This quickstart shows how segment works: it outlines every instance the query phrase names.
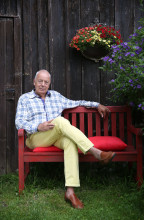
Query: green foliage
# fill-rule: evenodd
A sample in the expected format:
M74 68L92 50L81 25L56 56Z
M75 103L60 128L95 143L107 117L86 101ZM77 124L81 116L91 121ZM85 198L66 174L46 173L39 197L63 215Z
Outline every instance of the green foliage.
M140 25L134 34L130 35L129 40L117 46L112 46L112 52L110 56L107 56L103 58L104 63L102 67L100 67L102 70L110 72L114 72L115 76L116 77L109 82L113 85L111 86L113 86L111 99L115 102L119 101L123 103L127 103L131 105L136 107L138 109L144 110L144 95L143 97L144 91L144 19L143 17L140 21Z

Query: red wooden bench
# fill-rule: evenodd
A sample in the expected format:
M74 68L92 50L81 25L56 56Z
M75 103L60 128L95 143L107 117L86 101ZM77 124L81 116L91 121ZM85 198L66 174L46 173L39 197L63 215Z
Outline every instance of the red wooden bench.
M103 120L98 113L97 109L93 108L78 107L76 108L64 110L63 116L71 121L72 125L76 126L89 137L98 136L104 136L119 137L123 141L127 143L127 147L123 150L118 149L115 157L112 161L118 161L125 162L123 161L132 162L136 162L137 166L137 171L136 175L138 186L142 186L141 185L143 181L142 160L142 137L140 128L135 128L132 124L131 113L131 109L126 106L108 106L110 113L108 117ZM36 148L38 151L35 152L28 149L25 145L25 133L23 129L18 130L19 160L19 194L24 188L24 182L30 170L29 165L30 162L63 162L64 160L63 155L63 151L56 147L42 148ZM83 155L79 150L79 162L98 162L90 153ZM110 146L108 150L113 150Z

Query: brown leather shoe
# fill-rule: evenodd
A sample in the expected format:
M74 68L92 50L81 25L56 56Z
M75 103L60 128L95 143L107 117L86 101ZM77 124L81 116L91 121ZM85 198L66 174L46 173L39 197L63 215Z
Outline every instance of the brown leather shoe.
M112 161L113 159L116 155L116 153L114 152L110 152L112 151L106 152L102 151L101 155L99 156L101 156L101 160L99 161L103 164L106 164Z
M65 195L65 201L70 203L73 207L74 208L81 209L85 206L83 204L77 197L74 193L69 196L66 195L66 192Z

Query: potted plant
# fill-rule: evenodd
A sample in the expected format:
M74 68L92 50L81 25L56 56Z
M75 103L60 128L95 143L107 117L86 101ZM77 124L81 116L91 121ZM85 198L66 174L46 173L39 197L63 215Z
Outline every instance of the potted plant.
M137 110L141 110L141 112L144 112L144 19L143 17L140 21L140 26L136 29L135 33L129 36L129 40L126 42L121 43L121 44L116 46L116 45L112 46L112 52L111 56L107 56L103 58L104 63L102 64L104 65L99 68L105 71L111 72L112 71L113 72L115 76L110 82L112 84L112 88L111 92L112 94L111 98L114 102L118 102L119 101L122 103L126 103L132 106Z
M83 28L78 30L76 34L71 41L70 46L70 47L74 48L78 51L79 51L86 57L90 59L94 59L98 60L106 55L110 52L112 44L113 45L119 45L122 41L119 31L116 31L113 27L105 26L100 24L92 26Z

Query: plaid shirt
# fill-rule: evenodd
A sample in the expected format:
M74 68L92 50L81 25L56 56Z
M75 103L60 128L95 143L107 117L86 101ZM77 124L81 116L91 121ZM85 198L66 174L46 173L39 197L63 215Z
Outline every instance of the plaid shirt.
M23 94L19 99L17 109L15 122L17 130L22 128L27 131L27 133L31 134L37 132L37 128L39 124L48 121L57 117L60 116L63 110L69 108L73 108L78 106L93 107L98 107L99 103L95 102L85 101L84 100L74 101L66 98L59 93L53 90L48 91L46 95L45 101L43 100L32 90L31 92Z

